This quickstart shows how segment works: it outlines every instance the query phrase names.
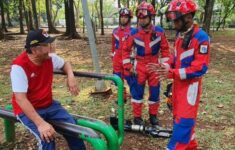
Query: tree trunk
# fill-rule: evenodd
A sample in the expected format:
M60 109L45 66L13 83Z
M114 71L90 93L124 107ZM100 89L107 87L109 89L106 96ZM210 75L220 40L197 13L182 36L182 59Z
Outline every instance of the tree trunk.
M26 4L25 2L23 6L24 8L26 21L28 29L28 31L33 30L34 29L33 25L32 14L31 8L31 4L29 0L26 0Z
M103 15L103 0L100 0L100 9L101 23L101 35L104 35L104 28Z
M59 9L57 9L55 14L53 18L52 24L55 25L55 21L58 15Z
M155 0L152 0L151 4L152 4L155 10L156 10L155 7L155 3L156 5ZM155 26L155 16L153 19L153 23Z
M51 33L59 33L58 29L57 31L56 29L53 25L51 17L51 10L49 4L50 6L50 0L45 0L46 6L47 21L48 23L48 32Z
M2 18L1 22L2 20L2 27L1 27L3 31L8 32L6 26L5 19L4 15L5 16L4 8L4 4L2 3L5 3L1 0L0 1L1 15L1 20Z
M32 4L32 9L33 13L34 23L36 29L39 29L39 26L37 14L36 1L35 0L31 0Z
M213 8L215 0L206 0L205 7L205 14L203 24L203 28L209 35L210 31L211 19L212 18Z
M23 8L23 0L19 0L19 16L20 30L20 34L24 34L25 32L24 33L23 20L23 10L22 12Z
M129 8L130 4L129 0L127 0L127 8Z
M13 27L10 16L9 8L6 9L7 11L6 10L7 14L8 27Z
M65 10L66 22L66 36L67 34L70 38L75 39L79 39L82 37L77 33L75 23L74 9L73 0L65 0L65 9L66 9L68 10Z
M0 40L4 39L4 35L2 29L0 27Z
M121 0L118 0L118 8L121 8Z
M163 27L163 15L161 13L160 18L160 26Z
M226 6L224 7L226 7L225 10L224 15L222 19L223 20L219 19L218 27L217 25L216 31L218 31L222 24L222 28L224 29L226 22L226 20L234 9L235 8L235 4L231 5L230 3ZM227 7L232 6L229 8ZM221 18L221 13L220 16Z
M68 26L70 26L70 22L69 18L70 18L69 14L68 1L69 0L64 0L65 10L65 16L66 26L66 30L65 34L66 36L69 35L70 31L70 27Z
M30 30L33 30L34 29L32 16L32 12L30 8L29 9L28 14L29 20L29 24Z
M74 5L75 9L76 14L75 12L76 16L76 20L75 18L76 21L76 25L75 23L77 29L78 27L79 29L79 13L80 15L79 10L79 5L80 1L78 1L76 6L76 2Z
M96 1L95 4L95 8L98 18L99 23L98 27L101 28L101 19L100 12L98 6L98 1Z
M23 5L24 14L27 28L28 32L30 29L29 21L29 17L27 16L29 16L28 12L25 7L24 1L22 0L22 5L23 3L22 7Z

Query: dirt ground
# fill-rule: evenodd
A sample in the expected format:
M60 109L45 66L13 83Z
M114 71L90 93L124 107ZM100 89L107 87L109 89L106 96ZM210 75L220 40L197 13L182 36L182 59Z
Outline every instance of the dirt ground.
M203 92L200 110L198 116L198 121L196 130L199 143L199 149L203 150L207 149L216 150L234 150L235 148L235 88L235 30L227 30L214 33L212 33L211 44L211 59L209 72L204 79ZM109 81L105 82L108 87L112 86L113 95L102 97L94 97L90 96L90 92L94 89L94 85L96 80L84 78L77 78L81 92L79 96L75 97L69 95L66 89L65 78L60 76L55 76L53 90L54 97L58 98L64 106L69 112L100 119L107 122L110 112L110 108L116 107L115 100L115 89ZM23 51L24 44L26 35L22 35L14 34L17 29L11 29L11 40L0 41L0 107L3 107L10 102L11 94L11 89L9 75L11 60ZM59 35L54 35L58 37L56 43L57 53L64 58L72 63L74 70L88 72L93 70L91 56L88 41L83 39L77 40L68 40L64 39ZM164 150L169 139L153 138L145 135L133 133L126 133L124 142L120 150ZM16 141L13 143L7 143L4 141L3 122L0 122L0 149L9 150L32 150L37 149L36 141L32 135L19 124L16 124ZM109 56L111 48L111 30L107 30L104 36L97 35L97 47L102 73L112 73L111 60ZM162 105L159 113L162 125L171 128L172 116L166 106L162 95ZM66 150L67 146L62 136L58 135L56 139L57 149L62 150ZM131 113L130 100L125 106L125 118L131 119ZM147 108L144 111L144 118L148 120ZM172 37L174 33L167 32L167 37ZM162 91L163 91L167 82L163 82ZM88 143L88 149L92 149ZM145 107L147 107L147 102L145 102ZM171 46L174 44L171 42ZM146 96L147 99L147 91Z

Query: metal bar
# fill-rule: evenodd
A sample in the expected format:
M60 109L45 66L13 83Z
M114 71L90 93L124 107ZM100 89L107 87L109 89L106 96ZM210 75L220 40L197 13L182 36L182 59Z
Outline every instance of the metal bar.
M75 76L80 77L98 78L99 79L111 80L115 82L118 88L118 143L119 147L123 142L124 138L124 108L123 91L123 82L121 78L116 75L102 74L93 73L83 72L79 72L75 71L73 72ZM61 72L53 72L56 74L66 75L65 73Z
M82 126L91 128L102 133L105 137L107 141L108 147L109 150L117 150L119 149L118 138L118 137L115 131L112 127L112 126L104 124L100 122L91 122L87 120L79 119L77 120L77 124Z
M106 76L110 76L106 74L101 74L88 72L84 72L74 71L73 74L74 72L74 76L83 77L93 78L104 79ZM54 73L54 74L65 75L67 75L63 72L61 71L57 71L55 72Z
M124 108L123 91L123 82L121 78L116 75L111 75L113 76L108 76L107 75L106 80L111 80L115 82L118 88L118 142L119 146L122 145L124 138Z
M92 57L94 69L96 73L100 73L101 71L99 64L99 58L98 56L96 47L94 34L95 34L93 29L92 26L90 15L88 8L88 4L87 0L82 0L83 15L84 15L86 27L87 27L87 31L89 40L89 43L91 50ZM106 87L105 88L105 83L101 80L96 82L96 86L95 86L97 91L104 91Z
M93 130L89 128L76 125L68 123L58 122L53 121L49 121L53 126L56 130L56 131L60 133L69 135L74 137L78 137L88 142L93 146L94 150L107 150L106 142L100 138L100 136ZM6 108L10 110L0 109L0 117L4 119L13 123L18 121L12 112L10 111L12 109L11 105L10 105ZM10 139L12 131L14 131L15 130L10 130L8 127L6 131L5 129L5 135L6 133L7 137L6 139ZM6 125L5 123L5 128L9 126L8 124ZM11 140L7 140L7 142L11 142ZM89 120L86 121L89 122Z
M5 140L8 142L13 142L15 139L15 128L14 121L10 120L6 118L5 117L4 122ZM12 110L12 106L10 105L8 105L4 108L6 108L6 110Z

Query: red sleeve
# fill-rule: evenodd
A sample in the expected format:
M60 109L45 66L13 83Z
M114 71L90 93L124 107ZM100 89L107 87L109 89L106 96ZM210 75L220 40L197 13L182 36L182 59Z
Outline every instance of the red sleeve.
M162 63L166 64L170 66L171 62L171 55L169 47L169 44L164 32L162 33L161 34L161 41L160 46L161 54L160 63Z
M209 42L208 41L204 41L206 42L203 42L195 49L194 54L194 60L192 61L190 66L185 68L176 69L172 69L171 68L169 77L173 78L177 78L182 80L187 79L197 78L202 76L207 73L209 60L210 48Z

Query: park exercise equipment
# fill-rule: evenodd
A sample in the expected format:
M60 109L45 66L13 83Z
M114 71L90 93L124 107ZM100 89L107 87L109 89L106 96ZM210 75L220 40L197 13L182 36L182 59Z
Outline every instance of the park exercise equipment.
M118 88L118 109L117 134L116 132L111 125L107 125L107 124L100 120L95 119L77 115L73 115L73 116L76 120L78 126L76 127L74 125L70 125L66 123L62 123L58 124L58 123L51 122L54 127L59 130L57 131L60 132L70 132L70 134L80 135L78 137L88 142L92 145L94 149L104 150L108 149L109 150L118 150L123 142L124 138L124 113L123 90L123 83L120 77L116 76L117 75L99 74L95 73L79 72L74 72L75 77L82 77L95 78L101 80L111 80L116 83L116 84ZM17 121L12 112L8 111L6 111L12 108L9 107L11 106L7 106L7 110L6 110L2 109L0 109L0 117L4 118L5 126L5 133L6 141L10 141L14 140L15 130L14 124L16 120ZM98 136L95 136L95 132L93 131L96 131L104 135L105 139L106 137L107 144L96 134ZM65 73L61 72L53 72L56 74L65 75ZM83 130L88 129L85 131L89 131L88 133ZM77 128L78 131L74 132Z
M93 146L94 150L107 149L105 141L101 139L101 137L93 130L89 128L76 125L68 123L63 122L49 121L53 126L57 132L75 137L78 137L83 140L88 142ZM7 104L6 109L0 109L0 117L3 118L4 118L5 136L6 141L9 142L14 141L15 137L15 122L19 122L18 121L10 109L12 109L11 107L13 106Z

